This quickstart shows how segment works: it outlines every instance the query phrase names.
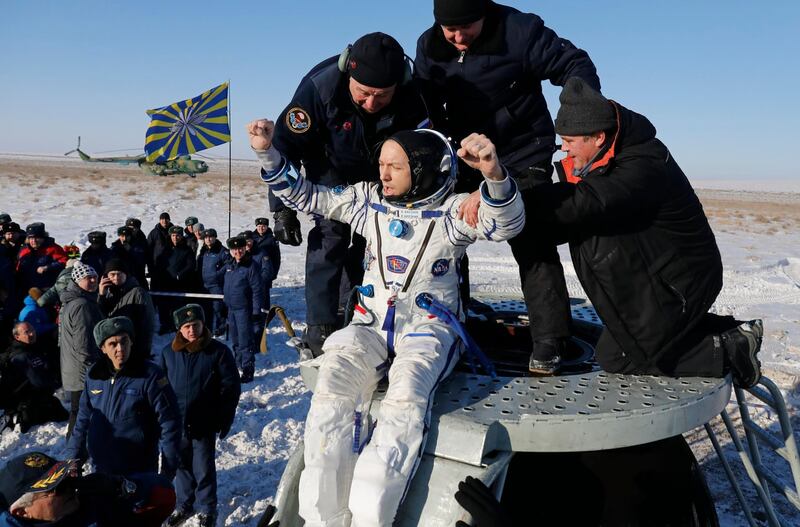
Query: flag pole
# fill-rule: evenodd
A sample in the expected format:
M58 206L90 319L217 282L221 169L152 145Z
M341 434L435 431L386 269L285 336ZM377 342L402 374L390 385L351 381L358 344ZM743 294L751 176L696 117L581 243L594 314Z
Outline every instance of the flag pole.
M231 160L232 154L232 132L231 134L231 140L228 142L229 146L229 158L228 169L229 173L228 204L228 238L231 238L231 213L232 191L232 164ZM228 122L231 123L231 114L230 107L231 109L230 98L231 92L230 79L228 81Z

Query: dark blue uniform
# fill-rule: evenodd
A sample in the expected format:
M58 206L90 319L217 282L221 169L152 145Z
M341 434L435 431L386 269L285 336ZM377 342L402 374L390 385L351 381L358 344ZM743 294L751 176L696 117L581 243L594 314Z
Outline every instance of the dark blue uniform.
M254 357L256 344L254 340L255 328L263 324L261 309L263 308L263 291L260 266L247 252L238 263L233 259L225 265L223 275L224 284L223 289L224 301L228 309L228 323L237 365L242 371L244 377L251 376L254 369Z
M297 167L304 166L307 180L330 187L370 180L378 181L377 159L381 142L396 131L417 128L427 120L427 111L421 97L413 85L398 85L390 105L374 115L358 110L352 101L348 87L349 75L338 70L337 57L331 57L313 68L302 80L290 103L277 119L273 142L275 147ZM306 288L307 322L312 325L336 324L341 284L345 290L351 285L360 283L363 276L362 262L365 245L363 237L355 236L352 245L349 225L316 217L314 228L309 232L306 262ZM284 207L278 200L270 195L270 207L273 212ZM347 278L343 281L343 268Z
M177 507L188 511L194 509L207 514L215 514L217 505L217 487L215 463L215 438L218 432L221 439L227 435L233 421L241 390L238 371L231 350L211 337L207 328L203 336L193 343L189 343L178 333L172 343L163 348L160 362L176 394L183 422L183 434L180 447L180 461L176 477Z
M163 371L155 364L132 356L120 371L115 373L109 359L103 355L91 368L87 376L75 427L65 452L65 458L79 458L85 444L97 471L108 474L125 475L141 472L158 472L159 446L164 458L162 472L171 479L178 464L178 451L181 434L181 421L176 397Z
M203 285L208 293L215 294L223 294L223 277L220 271L231 259L229 252L223 246L219 240L215 240L211 247L204 245L201 249L198 257L197 266L200 271ZM222 300L213 300L205 305L211 306L212 313L206 312L206 320L212 322L208 324L216 336L221 333L225 324L225 306Z
M515 179L527 206L529 190L535 186L552 183L551 159L555 149L554 126L540 85L546 80L563 87L569 77L578 76L599 91L600 84L595 67L588 54L546 27L540 17L498 4L489 3L480 36L462 53L445 39L441 27L435 24L421 35L417 44L415 75L421 83L434 121L457 141L474 132L486 134L496 145L499 158ZM538 222L528 221L523 232L508 242L519 265L522 287L531 321L530 325L533 341L568 337L570 316L568 294L555 240ZM469 169L462 164L455 192L473 192L483 179L479 172Z
M263 304L265 309L269 308L271 304L270 297L270 291L272 286L272 282L276 279L280 268L281 258L279 245L271 230L269 228L262 237L255 231L253 235L253 246L251 252L254 258L258 261L261 268L262 283L264 290L264 297Z

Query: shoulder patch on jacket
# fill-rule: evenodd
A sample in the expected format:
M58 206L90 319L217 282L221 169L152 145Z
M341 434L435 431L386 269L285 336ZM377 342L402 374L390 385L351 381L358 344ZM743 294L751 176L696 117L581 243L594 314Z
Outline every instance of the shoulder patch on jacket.
M95 390L90 390L90 393L93 395L98 395L102 393L104 391L101 389L93 389Z
M310 117L306 111L300 107L293 107L286 112L285 122L290 131L299 134L307 132L311 126L311 121Z

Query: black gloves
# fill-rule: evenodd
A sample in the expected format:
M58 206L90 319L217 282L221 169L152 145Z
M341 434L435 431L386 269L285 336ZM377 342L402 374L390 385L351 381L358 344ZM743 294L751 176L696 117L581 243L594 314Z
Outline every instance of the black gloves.
M279 527L279 521L269 523L273 516L276 511L276 509L273 505L269 505L262 516L257 524L257 527Z
M470 514L475 521L477 527L509 527L513 525L502 511L500 504L486 485L477 479L467 475L465 481L459 483L455 498L458 503ZM469 527L465 522L458 521L455 527Z
M302 235L300 225L296 211L288 208L284 208L274 213L274 220L273 233L276 239L281 243L293 246L299 246L302 242Z

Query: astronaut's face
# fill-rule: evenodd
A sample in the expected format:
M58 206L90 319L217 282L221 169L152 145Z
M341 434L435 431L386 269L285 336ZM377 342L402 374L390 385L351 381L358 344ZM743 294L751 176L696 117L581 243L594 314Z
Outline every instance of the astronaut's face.
M409 160L403 148L396 142L388 139L382 146L379 161L380 178L382 185L384 197L399 197L408 193L411 188L412 181Z

